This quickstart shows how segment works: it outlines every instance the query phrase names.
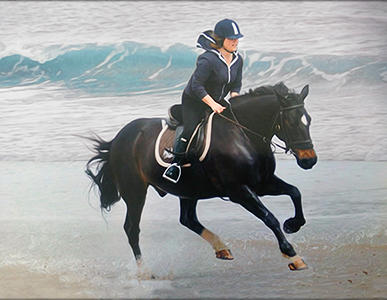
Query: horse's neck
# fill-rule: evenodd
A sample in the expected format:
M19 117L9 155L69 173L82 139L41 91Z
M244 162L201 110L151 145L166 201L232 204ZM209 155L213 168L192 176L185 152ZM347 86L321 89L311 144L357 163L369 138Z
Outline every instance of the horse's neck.
M273 125L278 113L278 109L279 105L275 98L271 95L266 95L268 96L263 96L247 98L245 99L241 98L238 102L232 105L232 110L239 123L257 134L256 137L264 137L270 140L273 136Z

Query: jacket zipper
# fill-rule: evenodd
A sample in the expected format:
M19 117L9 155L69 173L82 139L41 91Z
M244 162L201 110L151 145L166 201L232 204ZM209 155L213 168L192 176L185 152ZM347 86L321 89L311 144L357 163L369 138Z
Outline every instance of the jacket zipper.
M231 67L238 59L238 55L236 55L235 59L231 61L230 65L229 66L223 57L220 53L221 52L217 52L218 54L219 59L225 63L225 64L228 69L228 79L227 84L230 83L231 79ZM220 101L223 97L224 89L226 84L225 83L222 87L222 91L220 97L218 101Z

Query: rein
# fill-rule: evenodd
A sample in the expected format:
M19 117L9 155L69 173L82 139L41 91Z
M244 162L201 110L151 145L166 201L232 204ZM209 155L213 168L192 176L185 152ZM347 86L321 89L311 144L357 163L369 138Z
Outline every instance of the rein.
M293 152L290 150L292 149L287 149L287 148L282 146L277 143L273 142L266 137L259 134L243 125L238 122L231 119L221 114L217 114L228 121L244 130L245 130L256 136L260 137L263 141L265 143L269 143L275 147L278 147L284 150L285 150L286 154L289 151Z
M236 121L233 120L221 114L219 114L220 116L233 124L250 133L261 138L262 139L264 143L270 143L272 146L280 148L285 151L285 153L291 152L290 153L294 155L296 155L295 154L289 146L291 145L304 143L306 142L310 142L310 140L304 141L294 142L293 143L289 137L290 142L288 143L287 147L282 146L277 143L273 142L266 137L261 135L254 131L239 123L232 109L232 107L230 104L230 108L233 115ZM280 106L280 109L275 118L273 124L272 128L274 128L278 118L280 119L280 123L279 126L283 127L284 133L287 137L291 136L285 128L283 118L283 111L290 110L302 107L304 107L304 103L286 107L284 107Z

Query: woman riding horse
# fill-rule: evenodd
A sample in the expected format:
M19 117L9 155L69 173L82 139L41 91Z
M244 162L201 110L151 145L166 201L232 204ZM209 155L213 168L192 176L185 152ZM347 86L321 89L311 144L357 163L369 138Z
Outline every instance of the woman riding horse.
M237 52L238 40L243 36L240 32L238 25L233 21L228 19L224 19L216 24L214 31L210 30L203 33L199 36L197 46L206 50L206 52L200 55L197 61L196 68L185 89L182 96L182 113L184 129L177 141L175 152L180 154L185 152L189 140L195 128L200 121L204 112L210 110L220 114L225 110L228 105L224 98L230 93L231 98L239 95L241 88L243 60ZM175 154L172 163L164 172L163 177L175 183L179 180L181 172L180 165L184 156Z
M206 240L214 248L217 258L230 260L234 257L220 238L202 225L198 219L196 212L198 200L218 197L227 198L243 207L264 222L273 232L277 239L281 253L291 261L289 267L293 270L301 270L306 268L306 264L298 255L283 233L279 222L260 200L260 196L269 195L289 195L294 205L295 215L284 222L283 228L286 233L296 233L305 223L301 200L301 194L297 187L287 183L275 175L276 164L271 141L274 135L285 143L285 149L294 154L300 167L304 169L311 169L318 161L309 132L311 119L304 106L304 101L308 93L308 86L304 87L300 94L292 92L282 83L273 87L260 87L247 94L231 98L230 105L236 121L226 118L221 114L215 114L212 125L211 145L204 160L190 159L191 167L182 168L183 177L176 184L162 178L165 167L159 164L155 156L157 141L165 122L164 118L142 118L134 120L121 129L114 139L109 142L98 139L92 139L96 144L95 149L97 154L88 161L86 172L100 191L101 208L109 210L111 206L122 198L125 202L127 208L124 229L138 265L142 265L142 256L139 244L140 222L148 188L152 185L161 197L168 193L180 197L180 223ZM93 173L90 166L97 163L97 172Z

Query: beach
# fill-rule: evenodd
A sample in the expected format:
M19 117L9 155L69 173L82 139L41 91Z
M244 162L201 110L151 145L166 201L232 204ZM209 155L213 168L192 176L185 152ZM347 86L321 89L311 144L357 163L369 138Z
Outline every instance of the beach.
M269 229L260 221L235 204L218 199L199 201L198 215L203 224L223 238L235 257L235 261L223 261L216 259L212 249L205 241L180 225L178 198L171 196L162 198L150 187L141 225L141 245L147 267L159 278L155 280L142 280L136 276L137 268L122 227L125 214L125 206L122 201L116 204L110 213L101 215L96 195L89 191L88 178L83 174L84 164L80 162L37 163L33 162L1 162L0 188L3 205L1 212L1 252L5 254L0 264L1 271L0 298L179 298L278 298L282 299L321 298L384 298L387 292L387 267L386 207L385 196L387 187L386 162L319 162L312 171L303 171L291 160L278 161L278 176L298 186L302 193L307 224L298 233L286 236L309 266L309 270L293 272L288 269L286 260L280 254L276 240ZM292 202L286 196L261 198L282 223L293 214Z
M1 3L0 56L0 299L107 299L381 299L387 297L387 104L387 1L184 1L180 6L174 1L6 1ZM170 194L162 198L150 186L141 223L140 243L146 268L156 279L139 276L135 260L122 227L126 211L123 201L118 202L109 213L101 212L97 190L90 190L90 181L84 172L86 163L93 155L89 138L97 135L110 142L126 123L139 118L167 118L169 106L180 103L182 92L192 73L201 50L196 47L197 36L223 18L234 18L244 36L239 43L239 53L244 60L242 94L262 85L274 85L281 81L298 94L304 86L310 85L305 107L312 120L310 131L319 162L308 172L299 168L292 156L276 148L277 175L300 189L307 223L298 233L286 236L310 268L299 272L290 271L273 234L263 223L236 204L217 198L200 201L197 210L199 219L210 230L219 235L235 257L233 261L217 260L211 246L179 223L179 200ZM293 204L287 196L267 197L261 199L282 224L294 214ZM276 136L274 141L284 145Z

